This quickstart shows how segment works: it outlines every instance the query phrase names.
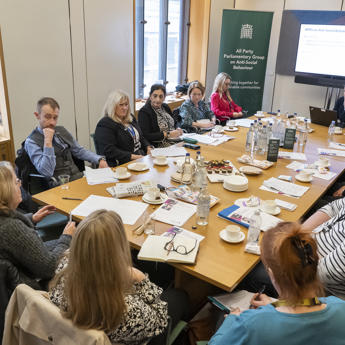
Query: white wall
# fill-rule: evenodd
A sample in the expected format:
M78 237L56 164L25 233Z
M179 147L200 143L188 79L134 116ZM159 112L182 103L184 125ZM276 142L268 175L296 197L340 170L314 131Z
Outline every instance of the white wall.
M90 133L94 132L96 124L109 91L119 87L128 92L133 102L133 1L93 0L0 0L0 19L9 96L15 147L17 148L36 125L33 114L37 100L41 97L48 96L56 98L61 107L59 123L65 126L78 140L84 147L90 147Z
M282 10L342 10L342 0L278 0L236 0L233 7L240 10L267 11L274 12L268 57L263 99L263 109L267 111L281 109L281 111L297 112L302 115L309 116L309 105L319 106L323 106L326 93L326 87L314 86L294 83L294 77L275 74L275 69L279 38L282 14ZM207 97L212 87L213 81L218 71L218 64L221 27L222 9L232 9L233 1L215 0L211 0L211 6L207 72L206 78L207 84Z

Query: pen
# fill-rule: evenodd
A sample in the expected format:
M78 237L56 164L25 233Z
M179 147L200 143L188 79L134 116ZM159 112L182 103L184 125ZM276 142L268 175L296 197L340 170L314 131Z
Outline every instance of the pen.
M255 300L259 300L260 295L265 291L266 285L262 285L261 289L259 290L257 296L256 295ZM249 309L255 309L256 307L252 304L250 304Z
M70 213L69 216L69 222L72 222L72 213Z
M77 200L81 201L84 199L78 198L64 197L61 198L64 200Z

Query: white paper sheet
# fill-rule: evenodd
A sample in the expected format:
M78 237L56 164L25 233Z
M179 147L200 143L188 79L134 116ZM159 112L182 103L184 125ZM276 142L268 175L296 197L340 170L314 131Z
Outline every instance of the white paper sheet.
M153 157L161 156L172 157L181 156L185 156L187 152L185 148L183 147L178 147L174 145L164 148L156 148L151 151L152 158Z
M115 199L111 197L106 197L95 195L91 195L82 202L74 209L71 212L72 215L86 217L94 211L98 210L103 209L114 211L118 213L121 217L124 224L134 225L139 218L144 212L147 209L148 205L141 202L134 201L130 200L123 200Z
M345 144L332 142L329 145L330 149L331 148L343 150L345 150Z
M245 118L243 119L236 119L235 121L235 125L233 126L238 126L242 127L249 128L251 123L254 123L254 120Z
M278 158L290 159L299 160L305 161L306 159L306 155L304 153L294 152L287 152L279 151L278 156Z
M90 169L92 168L89 167L85 167L85 170L84 175L86 176L87 182L90 185L102 184L109 183L113 183L118 181L118 180L115 176L114 170L113 172L111 168Z
M197 140L199 144L200 143L208 145L216 146L227 141L236 138L231 136L216 133L212 135L214 136L206 135L202 135L194 133L187 133L182 135L182 138L191 138Z
M287 195L290 195L296 197L300 197L306 192L310 189L307 187L288 182L277 179L277 178L272 177L269 179L264 181L263 184L264 186L281 192Z
M318 168L313 168L313 165L301 163L301 162L294 161L285 167L293 170L297 172L298 171L305 170L313 173L313 177L315 177L326 180L330 180L336 176L336 173L329 171L328 171L324 173L319 172Z
M322 148L318 148L318 154L321 155L335 156L340 157L345 157L345 152L343 151L331 149Z
M152 219L163 222L169 224L178 226L182 226L191 216L193 216L196 211L197 207L196 205L190 204L184 202L169 198L156 211L151 214Z

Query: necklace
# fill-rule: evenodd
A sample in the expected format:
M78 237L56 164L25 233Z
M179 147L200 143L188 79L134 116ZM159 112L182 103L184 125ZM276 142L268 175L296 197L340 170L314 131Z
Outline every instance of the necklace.
M294 304L291 303L286 300L279 300L275 302L271 303L275 308L283 306L313 306L320 305L322 304L320 300L316 297L312 298L306 298L301 300Z

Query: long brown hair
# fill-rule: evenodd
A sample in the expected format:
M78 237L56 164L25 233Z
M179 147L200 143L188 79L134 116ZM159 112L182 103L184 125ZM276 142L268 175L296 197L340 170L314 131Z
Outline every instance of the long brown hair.
M295 304L300 300L308 296L308 292L312 291L320 296L323 296L323 289L317 274L317 268L319 259L317 252L317 244L308 231L302 230L300 224L289 222L282 222L275 227L265 232L261 244L261 258L266 268L271 270L280 291L280 298L288 300L291 304Z
M131 269L132 265L130 251L122 221L119 215L113 211L99 210L92 213L79 224L75 235L72 241L69 256L69 263L63 274L65 278L65 294L68 306L65 316L71 319L74 324L82 328L102 330L108 332L115 329L121 321L126 310L125 295L129 290L131 278Z
M0 164L0 213L8 215L11 209L11 205L15 192L15 187L13 182L14 170L10 162L6 161L1 161Z

